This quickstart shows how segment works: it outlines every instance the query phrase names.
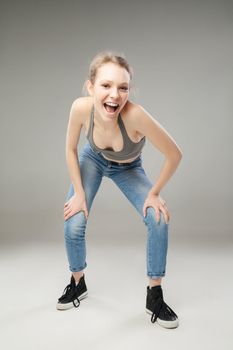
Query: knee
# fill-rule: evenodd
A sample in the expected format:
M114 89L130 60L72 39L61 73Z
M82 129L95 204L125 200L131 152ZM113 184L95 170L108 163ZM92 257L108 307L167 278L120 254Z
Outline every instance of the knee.
M75 239L79 237L84 237L86 228L87 220L83 211L81 211L77 213L64 222L64 230L65 238L68 239Z
M155 226L159 228L160 229L167 228L167 224L164 217L164 215L160 210L160 219L158 223L156 220L156 213L153 207L148 207L146 213L146 217L143 218L144 223L148 226Z

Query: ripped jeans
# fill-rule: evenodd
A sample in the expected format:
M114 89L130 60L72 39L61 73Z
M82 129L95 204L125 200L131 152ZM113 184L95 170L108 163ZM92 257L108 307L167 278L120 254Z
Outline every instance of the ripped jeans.
M169 223L166 223L162 212L160 212L160 221L157 223L155 216L155 211L153 207L148 207L146 211L146 217L143 216L143 205L148 193L153 186L146 175L142 165L142 158L140 154L135 160L130 163L120 163L111 161L104 158L101 153L94 150L88 140L79 153L79 160L81 177L86 199L87 208L89 213L94 199L102 180L103 176L110 178L118 187L135 208L141 217L146 226L147 232L146 258L147 266L147 276L153 279L157 279L165 276L167 251L168 245L168 227ZM80 211L64 221L64 233L66 249L69 263L69 268L71 272L76 272L85 269L87 265L86 258L86 245L85 234L87 221L83 211ZM71 183L67 194L66 201L74 194L73 184Z

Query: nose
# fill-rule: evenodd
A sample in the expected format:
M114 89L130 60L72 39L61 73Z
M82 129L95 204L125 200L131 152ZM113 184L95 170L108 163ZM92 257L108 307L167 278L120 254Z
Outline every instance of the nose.
M112 88L110 94L111 97L115 97L115 98L119 96L118 89L116 88Z

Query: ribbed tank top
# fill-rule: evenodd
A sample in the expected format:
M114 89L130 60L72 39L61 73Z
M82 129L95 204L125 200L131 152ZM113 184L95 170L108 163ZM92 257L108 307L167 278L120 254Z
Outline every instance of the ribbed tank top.
M123 140L123 149L120 151L116 151L116 153L113 149L109 148L102 149L96 146L93 139L94 117L94 106L92 106L88 131L87 136L86 136L92 146L96 151L101 153L108 158L110 158L117 161L118 160L125 160L139 156L141 153L146 140L145 136L138 142L136 143L131 140L128 135L121 117L120 113L119 112L118 120L119 126L122 134Z

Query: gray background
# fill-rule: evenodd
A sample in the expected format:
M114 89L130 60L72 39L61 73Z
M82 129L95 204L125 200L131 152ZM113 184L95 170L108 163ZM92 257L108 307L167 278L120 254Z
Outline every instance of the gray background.
M130 99L141 104L159 121L174 138L183 151L183 158L176 172L160 193L167 202L171 217L170 234L177 236L231 237L232 187L230 181L232 177L232 15L232 1L206 1L151 1L141 2L119 1L115 2L103 1L91 4L79 1L35 1L5 2L1 4L1 200L0 206L1 218L1 241L41 240L62 240L63 206L70 181L65 160L65 137L70 106L74 99L82 95L82 87L87 74L90 61L100 50L109 49L124 53L134 70L134 89ZM136 212L110 180L104 180L93 204L89 225L101 225L100 234L107 235L115 234L113 225L125 235L134 235L134 230L142 230L141 221ZM154 183L162 165L163 157L148 141L143 153L145 170ZM82 132L80 147L84 144L85 138Z
M1 239L5 241L48 239L62 239L63 207L69 184L69 178L65 160L65 137L70 106L74 99L82 95L82 88L91 60L97 52L107 49L123 52L134 70L134 89L130 99L141 104L159 121L174 138L183 151L183 158L176 172L160 193L166 201L171 215L171 230L175 236L231 236L232 188L230 181L232 174L232 10L232 1L155 1L137 2L121 1L113 2L103 1L90 4L79 1L32 1L22 2L6 2L1 4L1 181ZM117 224L124 233L127 221L127 235L133 235L135 230L142 230L141 221L136 212L110 181L104 181L93 205L90 220L99 227L101 222L101 234L109 234L109 222ZM145 170L154 184L162 164L163 157L148 141L143 153ZM82 132L80 147L86 142Z
M4 349L78 349L139 349L160 344L162 349L170 349L175 346L180 349L232 349L232 282L230 278L232 271L232 236L231 219L233 203L232 188L232 124L233 1L208 0L132 1L1 1L0 16L0 34L1 118L0 139L1 161L1 199L0 204L1 226L0 266L2 303L0 323L2 332L0 343ZM65 138L70 108L73 100L82 95L82 89L92 57L106 48L124 54L134 70L134 89L131 100L144 106L166 129L176 141L183 152L183 158L176 172L160 193L166 201L171 215L167 272L168 278L164 279L165 300L180 316L181 326L167 336L166 331L153 326L144 314L146 276L145 255L146 229L135 209L109 179L104 178L91 210L87 227L88 257L87 282L90 294L80 309L61 314L55 309L55 305L70 277L63 243L63 206L70 182L65 157ZM143 165L151 181L156 182L164 157L147 141L143 154ZM82 132L79 149L86 143Z

